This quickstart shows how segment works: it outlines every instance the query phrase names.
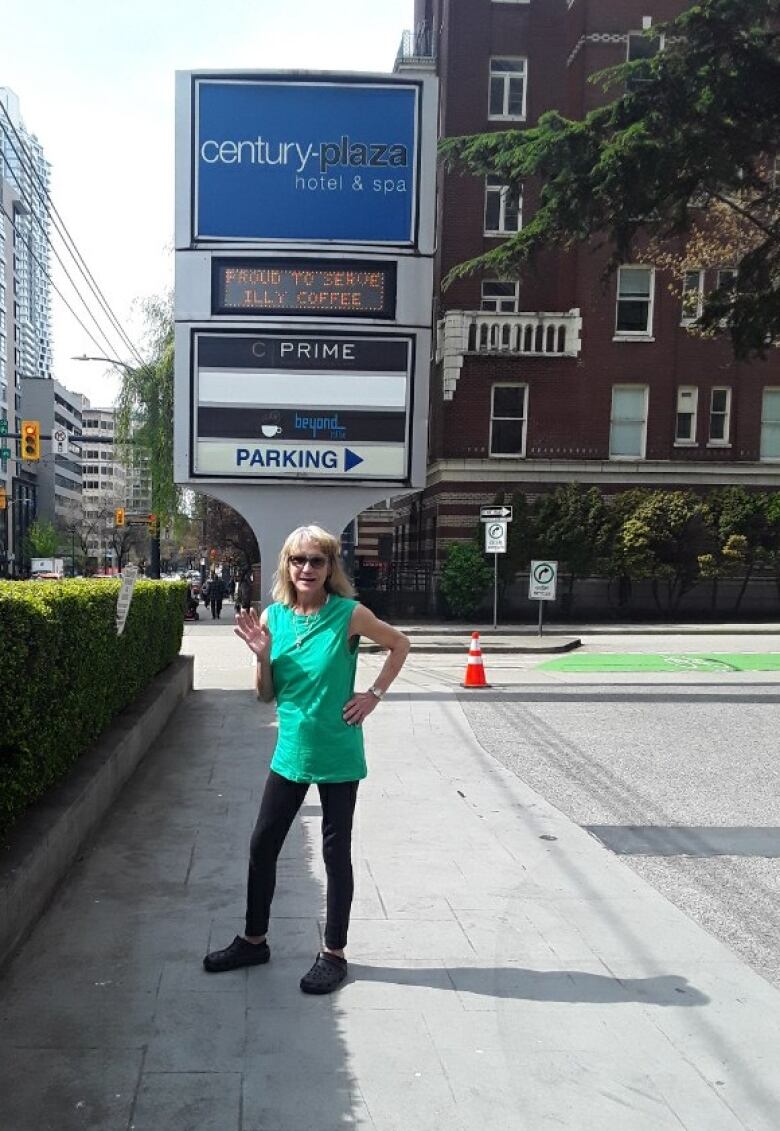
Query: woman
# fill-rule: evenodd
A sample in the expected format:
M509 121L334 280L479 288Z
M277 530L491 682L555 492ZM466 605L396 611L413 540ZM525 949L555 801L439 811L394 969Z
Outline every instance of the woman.
M347 977L346 946L353 887L351 835L358 782L367 775L361 723L375 709L405 663L410 641L353 599L354 591L341 566L338 540L316 525L293 530L282 547L273 590L275 601L258 617L254 611L241 613L234 630L257 657L259 693L265 701L277 700L278 738L250 847L245 935L236 937L228 947L206 955L203 966L210 973L266 963L271 956L266 937L280 849L311 783L317 783L322 806L323 855L327 874L327 911L324 947L299 984L304 993L324 994L335 990ZM367 691L354 693L359 637L363 635L389 651L379 676Z

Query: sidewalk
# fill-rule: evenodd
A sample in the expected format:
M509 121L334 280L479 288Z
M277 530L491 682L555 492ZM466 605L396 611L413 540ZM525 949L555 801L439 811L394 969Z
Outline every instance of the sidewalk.
M250 667L229 636L209 633L207 642L188 638L190 650L208 647L209 675L177 714L57 896L51 909L0 983L0 1126L5 1131L339 1131L347 1127L384 1131L681 1131L777 1131L779 1103L780 994L584 832L481 750L452 691L430 674L410 671L366 724L370 776L360 789L355 836L356 895L349 948L351 979L337 994L321 999L302 996L297 985L320 943L325 878L319 855L320 800L312 789L281 856L268 966L211 977L201 970L201 956L242 930L247 845L274 739L273 713L249 692ZM364 679L378 670L378 657L361 657Z

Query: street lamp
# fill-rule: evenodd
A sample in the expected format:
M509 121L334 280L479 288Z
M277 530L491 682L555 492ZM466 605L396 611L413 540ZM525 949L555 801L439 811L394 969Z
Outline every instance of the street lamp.
M153 579L160 579L160 529L159 524L150 531L150 557L149 576ZM118 359L100 355L92 356L83 354L70 358L75 361L93 361L103 362L119 368L129 373L139 369L150 368L148 363L136 366ZM153 465L150 460L151 484L151 508L153 513L157 514L156 501L156 495Z

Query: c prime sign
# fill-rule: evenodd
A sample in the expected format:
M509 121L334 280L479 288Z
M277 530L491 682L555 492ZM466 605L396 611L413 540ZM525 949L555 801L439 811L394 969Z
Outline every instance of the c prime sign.
M191 74L190 79L191 174L193 189L190 236L192 244L217 242L320 243L413 247L417 237L419 192L421 83L377 79L327 80L322 76L231 75Z

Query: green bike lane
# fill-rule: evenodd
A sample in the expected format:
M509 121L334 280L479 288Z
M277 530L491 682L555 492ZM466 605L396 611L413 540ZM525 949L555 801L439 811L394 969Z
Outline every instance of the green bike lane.
M641 652L599 652L583 651L544 661L538 665L541 671L559 672L568 674L587 673L665 673L698 672L707 673L780 672L780 652Z

